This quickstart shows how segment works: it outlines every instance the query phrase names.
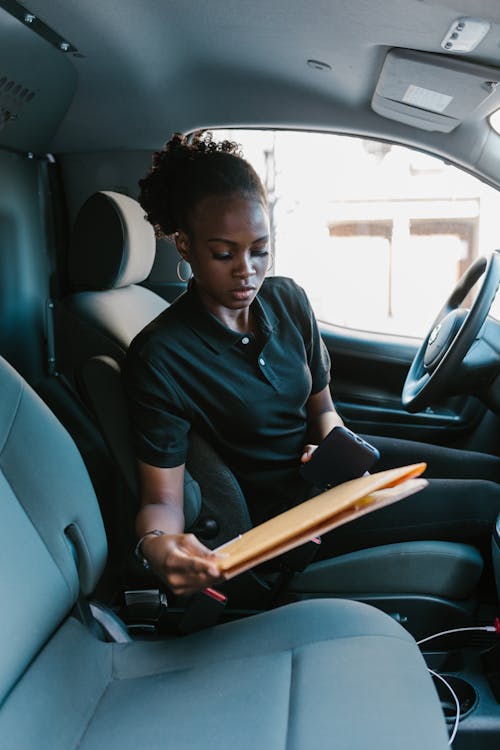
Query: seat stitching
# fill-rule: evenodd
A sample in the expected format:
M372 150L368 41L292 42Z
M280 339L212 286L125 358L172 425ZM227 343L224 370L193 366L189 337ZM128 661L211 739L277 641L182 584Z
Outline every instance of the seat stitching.
M109 680L101 694L98 700L95 702L93 710L89 712L88 717L83 728L82 729L78 738L75 738L75 742L74 744L75 748L80 748L83 744L85 736L88 732L91 726L93 720L105 696L109 690L112 682L112 680Z
M427 557L430 555L434 558L440 558L446 560L455 561L457 560L457 556L451 553L437 553L427 549L420 552L399 552L388 553L380 556L377 560L388 560L402 558L409 560L419 560L423 557ZM339 567L344 566L358 565L372 559L368 555L358 560L347 561L339 564ZM477 558L473 555L464 555L458 558L461 562L476 562ZM331 562L322 560L317 563ZM332 561L336 561L334 557ZM477 552L477 551L474 547L474 551ZM327 565L324 566L326 569Z
M295 650L293 647L290 651L290 675L288 697L286 729L285 735L284 750L288 747L288 740L290 732L291 716L292 688L293 684L294 670Z
M17 417L22 399L24 394L25 388L24 384L22 384L19 390L18 399L17 403L13 412L11 422L8 428L6 433L4 442L0 449L0 456L1 456L8 442L15 422Z
M381 638L399 641L413 647L414 643L405 636L373 633L366 634L360 633L361 634L342 635L331 638L323 638L319 640L307 641L289 647L272 649L268 651L263 651L256 654L240 655L236 655L224 658L224 662L239 661L260 657L272 654L276 654L290 652L295 652L296 650L325 643L335 643L339 641L348 639L371 638ZM147 671L129 676L120 676L117 672L117 666L115 660L115 651L113 651L112 670L113 679L118 681L135 680L142 679L149 676L154 676L162 674L169 674L191 670L198 667L196 660L189 664L172 666L164 665L157 671ZM202 666L210 666L210 662L202 664ZM217 663L221 662L220 655L217 659ZM133 648L134 642L128 646Z

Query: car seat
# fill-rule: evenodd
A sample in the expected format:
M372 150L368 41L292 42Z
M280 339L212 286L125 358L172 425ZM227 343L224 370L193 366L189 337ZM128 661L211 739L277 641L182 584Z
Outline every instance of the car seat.
M128 750L179 747L183 750L277 748L320 750L328 742L358 750L371 746L391 750L447 747L446 726L434 687L423 659L410 635L390 617L364 604L346 601L301 602L182 638L151 641L131 641L124 629L119 642L109 642L92 617L87 599L101 575L106 557L106 539L95 495L80 455L68 434L34 392L4 360L0 359L0 554L2 573L0 578L2 655L0 661L0 735L4 750Z
M69 259L70 277L74 292L67 296L59 310L58 364L69 371L78 373L112 452L134 495L136 479L129 473L134 461L127 438L126 411L120 385L119 369L131 340L146 324L167 307L168 303L141 285L150 272L155 257L155 237L139 203L127 196L107 191L93 194L81 208L75 224ZM429 541L384 545L343 555L314 564L292 578L290 589L299 597L339 594L364 598L392 611L399 611L404 599L404 608L411 613L418 600L434 612L445 610L455 619L468 616L471 595L482 571L482 559L476 549L464 544ZM201 488L202 502L208 509L205 513L214 518L219 531L214 539L218 543L247 528L249 521L241 491L228 469L199 436L194 436L188 466ZM225 512L223 518L218 510L219 487L213 492L217 475L221 476L235 516ZM204 481L209 466L212 474ZM204 452L209 455L209 460L203 460Z

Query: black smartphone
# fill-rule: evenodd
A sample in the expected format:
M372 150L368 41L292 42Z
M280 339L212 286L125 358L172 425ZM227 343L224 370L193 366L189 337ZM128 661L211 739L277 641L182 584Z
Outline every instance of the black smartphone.
M375 447L347 428L342 426L336 426L331 431L320 443L309 461L301 466L301 475L305 480L319 488L324 490L347 481L360 477L366 472L370 471L380 457L380 453Z

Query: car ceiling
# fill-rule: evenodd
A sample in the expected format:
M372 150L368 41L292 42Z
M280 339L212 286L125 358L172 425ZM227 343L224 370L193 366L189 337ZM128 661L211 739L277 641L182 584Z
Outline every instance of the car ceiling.
M58 56L76 72L74 93L65 117L54 127L46 147L57 152L68 152L151 149L160 145L172 130L188 131L206 126L281 126L352 132L398 140L440 153L496 182L500 182L500 138L493 134L484 118L466 120L451 135L422 131L375 114L369 105L388 49L396 47L444 54L440 42L454 20L465 15L490 21L491 31L467 59L500 68L500 4L495 0L383 0L162 0L29 0L23 5L77 48L77 55L50 48L50 55ZM7 8L10 0L0 0L0 38L14 33L12 21L1 8ZM488 98L486 114L500 106L500 90ZM332 70L322 71L307 66L307 59L323 60ZM58 86L57 77L51 73L51 87ZM32 65L37 66L37 52L32 51ZM39 40L47 55L48 42ZM0 43L0 73L2 65L2 47Z

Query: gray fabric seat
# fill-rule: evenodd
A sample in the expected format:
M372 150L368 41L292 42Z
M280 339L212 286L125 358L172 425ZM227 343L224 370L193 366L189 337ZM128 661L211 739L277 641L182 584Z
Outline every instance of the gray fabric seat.
M80 589L87 596L95 586L105 564L106 542L98 505L82 461L69 435L15 371L0 359L0 552L1 560L0 597L4 604L0 626L3 653L0 662L0 738L4 750L122 750L178 748L185 750L249 748L316 750L329 745L356 750L367 748L445 750L448 734L434 687L414 640L396 622L376 609L354 602L326 600L300 603L180 639L151 642L104 643L71 614Z
M127 196L111 192L99 192L90 197L82 207L75 225L70 256L70 275L75 292L67 297L60 315L62 339L65 343L58 354L58 360L68 370L82 373L88 396L112 453L133 492L137 479L130 473L134 461L126 435L123 395L120 391L119 368L131 341L140 330L169 304L139 284L147 278L153 264L156 238L139 204ZM463 600L470 596L479 579L483 565L481 555L469 545L444 542L408 542L404 544L376 547L314 564L292 581L290 588L299 595L322 594L364 595L368 593L411 594ZM195 436L190 451L187 467L200 486L204 505L214 514L220 506L224 508L224 514L219 513L220 534L213 542L213 546L248 528L249 520L244 501L235 479L213 451L199 436Z

